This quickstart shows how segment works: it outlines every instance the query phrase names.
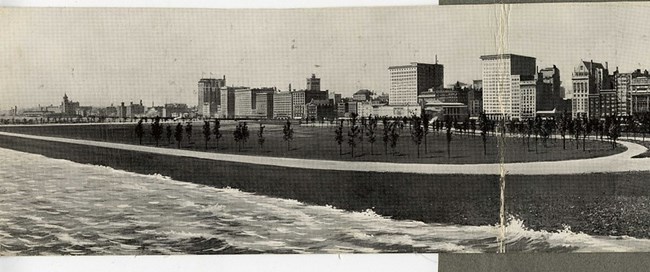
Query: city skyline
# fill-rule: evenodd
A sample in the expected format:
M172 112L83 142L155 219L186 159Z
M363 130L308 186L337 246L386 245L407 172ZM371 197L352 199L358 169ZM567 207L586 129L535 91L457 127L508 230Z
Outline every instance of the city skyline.
M530 15L546 9L555 9L558 5L512 5L505 11L499 6L357 8L349 9L261 10L176 10L154 9L129 10L121 9L17 9L0 19L10 26L0 37L7 42L0 46L0 59L5 68L0 74L0 88L3 94L0 109L56 104L64 93L85 105L105 106L113 103L144 100L145 104L184 103L196 105L196 83L200 78L228 76L228 85L255 87L266 86L286 90L290 83L297 89L304 89L304 79L313 73L322 79L322 88L349 96L361 88L389 92L388 67L412 62L435 63L436 56L445 69L445 85L459 81L469 83L474 79L481 79L481 55L497 53L496 20L504 14L509 14L504 52L536 57L539 69L556 65L560 69L562 85L570 92L572 70L582 59L609 64L611 72L618 66L622 73L650 67L650 57L642 55L637 49L650 47L650 39L640 30L605 27L612 23L645 25L650 7L647 3L599 4L567 4L549 17L539 18ZM628 20L635 22L617 22L613 18Z

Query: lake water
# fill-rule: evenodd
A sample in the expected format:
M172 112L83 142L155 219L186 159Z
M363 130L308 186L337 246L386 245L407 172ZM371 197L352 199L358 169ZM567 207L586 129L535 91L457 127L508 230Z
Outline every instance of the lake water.
M497 252L497 226L461 226L392 219L375 214L372 210L361 212L350 212L327 206L307 205L294 200L273 198L228 188L222 189L173 180L159 175L144 175L116 170L105 166L88 165L0 148L0 255L79 255L190 254L272 253L429 252ZM650 240L627 237L597 237L572 232L568 229L558 232L532 231L527 229L524 222L511 217L507 231L507 251L580 252L613 251L650 251Z

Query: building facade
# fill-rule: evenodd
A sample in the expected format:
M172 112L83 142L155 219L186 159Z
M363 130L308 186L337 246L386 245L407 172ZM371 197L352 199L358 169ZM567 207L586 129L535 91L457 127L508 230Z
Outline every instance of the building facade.
M291 92L287 91L288 92L280 92L274 93L273 98L273 112L272 116L276 119L291 119L293 115L293 103L292 96Z
M221 99L220 92L221 88L226 86L226 81L225 74L222 79L206 78L200 79L198 83L198 97L197 112L201 115L207 117L215 116L217 114Z
M60 107L60 112L65 115L76 115L76 111L79 106L79 102L74 102L70 100L69 99L67 95L68 94L64 94L63 100Z
M292 118L297 119L301 119L306 118L306 104L312 100L328 100L328 93L324 91L304 90L297 91L291 92L293 112L292 114Z
M521 119L520 101L521 95L520 78L534 76L536 73L536 59L532 57L523 56L511 54L501 54L497 55L489 55L481 56L482 64L483 107L483 109L488 118L495 119L505 118L506 119Z
M430 89L442 89L444 85L444 68L442 64L431 64L414 62L408 65L398 66L392 66L388 68L390 77L389 100L389 105L417 105L417 99L418 95Z
M315 74L312 74L311 77L306 79L307 86L306 90L313 91L319 91L321 90L320 85L320 78L316 78Z
M230 87L225 86L220 89L220 107L217 115L221 118L235 118L235 91L240 88Z
M538 90L537 79L533 76L521 76L519 85L521 94L520 97L520 119L532 119L536 117L536 114L539 109L537 108L538 102L537 96Z
M545 68L540 70L537 75L536 104L536 111L561 111L563 95L561 87L560 70L554 65L553 67Z
M634 115L642 114L650 111L650 76L647 72L630 79L630 88L629 92L630 96L630 113Z
M591 61L581 61L579 65L575 67L572 77L573 94L572 99L572 117L575 118L578 116L589 116L590 103L594 109L599 108L593 106L599 102L597 101L589 102L589 99L598 99L598 94L607 80L608 72L606 68L602 64Z

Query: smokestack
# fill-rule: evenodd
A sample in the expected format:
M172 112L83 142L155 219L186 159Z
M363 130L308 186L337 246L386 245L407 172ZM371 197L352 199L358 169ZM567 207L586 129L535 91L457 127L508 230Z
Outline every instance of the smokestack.
M292 86L290 82L289 87L289 92L293 91L292 90Z
M141 99L140 102L141 107L143 104Z
M605 64L605 69L609 70L608 69L608 62L605 62L606 66Z

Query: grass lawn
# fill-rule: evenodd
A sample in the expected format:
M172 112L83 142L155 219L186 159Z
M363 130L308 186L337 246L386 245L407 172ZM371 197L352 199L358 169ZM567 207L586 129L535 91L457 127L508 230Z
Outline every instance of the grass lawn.
M236 124L232 121L223 121L221 128L223 136L218 148L213 134L206 150L202 130L202 122L193 123L192 144L188 142L187 135L183 132L182 148L191 150L250 155L352 161L382 161L408 163L499 163L499 149L496 136L489 136L487 143L487 153L483 155L483 144L479 135L454 135L450 146L451 156L447 156L447 144L444 132L431 132L427 137L427 151L425 154L424 141L420 146L420 155L418 159L416 147L413 143L408 127L401 131L399 140L394 154L390 147L384 149L382 125L378 127L376 133L376 142L372 148L365 135L363 144L357 140L357 145L352 156L350 147L347 143L347 127L344 128L344 142L341 147L343 153L339 155L339 147L335 141L334 127L306 126L298 126L297 122L293 122L294 135L290 150L283 138L281 122L265 123L265 142L263 147L258 146L258 137L259 123L249 122L250 137L240 150L232 135ZM582 140L577 150L575 141L567 139L565 150L560 139L550 139L545 148L540 138L536 147L534 135L527 144L522 138L506 138L504 148L505 162L551 161L588 158L604 156L622 152L625 148L620 145L614 150L609 142L586 140L586 151L582 151ZM105 141L132 144L139 144L135 134L135 124L112 124L108 125L0 127L0 131L4 131L29 134ZM151 124L144 124L145 135L142 140L143 145L156 145L150 134ZM160 146L164 148L177 148L174 137L168 142L164 130ZM174 131L176 123L169 123Z

